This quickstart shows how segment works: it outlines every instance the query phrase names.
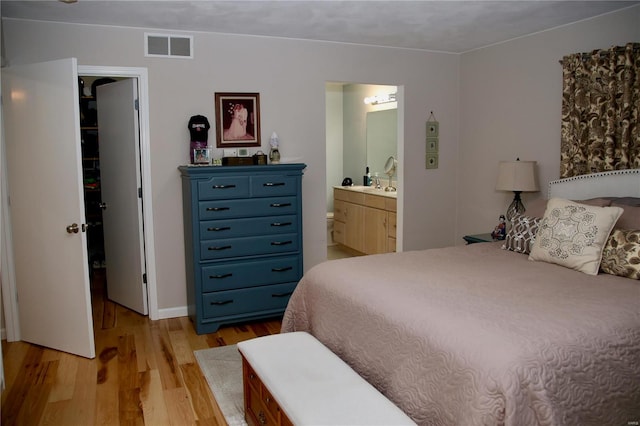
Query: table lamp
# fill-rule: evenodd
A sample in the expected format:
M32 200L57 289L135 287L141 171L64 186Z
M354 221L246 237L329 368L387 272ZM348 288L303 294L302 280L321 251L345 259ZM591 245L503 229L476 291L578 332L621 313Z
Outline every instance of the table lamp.
M509 206L506 213L506 217L508 221L512 221L513 217L519 213L524 213L525 209L520 197L521 192L538 192L538 187L535 175L535 161L520 161L519 158L515 161L501 161L499 164L498 176L496 186L496 190L503 191L513 191L515 195L513 201Z

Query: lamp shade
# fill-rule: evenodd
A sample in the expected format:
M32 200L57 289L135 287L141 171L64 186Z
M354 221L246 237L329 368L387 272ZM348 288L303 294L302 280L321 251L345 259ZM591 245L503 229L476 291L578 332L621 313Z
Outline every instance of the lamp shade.
M498 176L496 186L496 190L505 191L532 192L538 191L538 187L535 175L535 161L501 161L499 164Z

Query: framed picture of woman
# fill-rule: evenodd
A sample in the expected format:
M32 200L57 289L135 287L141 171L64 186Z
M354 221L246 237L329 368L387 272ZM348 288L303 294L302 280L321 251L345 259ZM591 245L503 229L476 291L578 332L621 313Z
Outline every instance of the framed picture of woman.
M259 93L221 93L215 92L215 99L216 127L216 148L235 147L258 147L261 145L260 136L260 110Z

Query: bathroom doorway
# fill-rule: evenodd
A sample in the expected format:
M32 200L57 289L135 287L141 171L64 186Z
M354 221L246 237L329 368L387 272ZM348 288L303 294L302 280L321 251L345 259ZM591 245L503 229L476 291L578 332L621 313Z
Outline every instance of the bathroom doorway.
M367 117L368 113L393 109L397 109L397 102L366 104L365 98L380 96L397 93L397 86L389 85L379 85L356 83L328 82L325 86L326 128L326 171L327 257L329 259L361 255L361 253L351 251L341 245L336 244L333 238L333 214L334 210L333 195L333 186L341 186L344 178L349 177L355 185L362 185L367 165L384 164L387 158L367 160ZM369 169L372 176L377 172L384 182L384 171ZM396 148L392 151L397 152L399 138L394 141ZM396 128L401 125L398 120Z

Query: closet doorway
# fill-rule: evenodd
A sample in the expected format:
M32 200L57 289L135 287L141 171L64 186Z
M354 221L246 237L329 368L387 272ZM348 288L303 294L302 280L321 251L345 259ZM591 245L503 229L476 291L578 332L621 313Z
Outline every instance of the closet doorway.
M138 97L138 78L115 79L110 77L79 76L79 78L80 100L80 122L85 210L87 229L87 246L92 293L99 291L110 300L143 315L148 315L143 215L142 183L140 161L140 141Z
M137 312L149 316L151 320L159 319L157 299L153 234L153 219L151 205L151 179L147 71L141 68L101 67L78 66L78 75L85 79L85 89L89 80L112 79L117 82L97 86L95 91L98 120L98 137L102 200L98 207L102 212L102 225L105 253L104 271L100 271L103 265L102 259L97 259L99 264L90 263L90 268L99 267L98 271L106 272L108 297L112 300Z

